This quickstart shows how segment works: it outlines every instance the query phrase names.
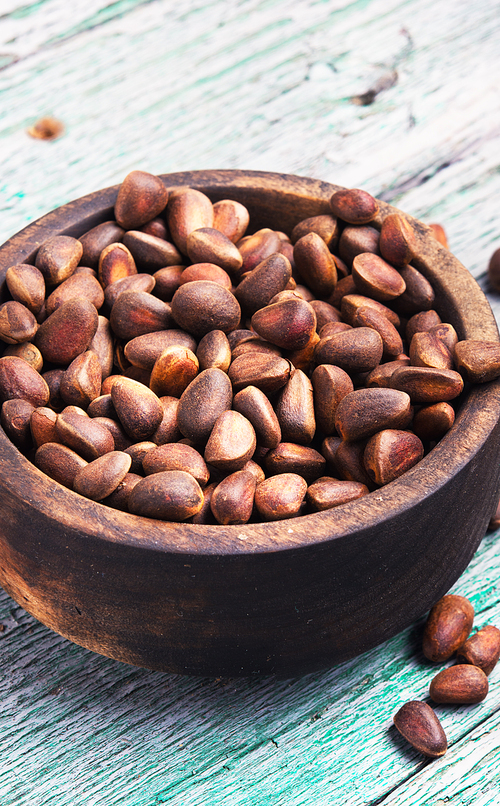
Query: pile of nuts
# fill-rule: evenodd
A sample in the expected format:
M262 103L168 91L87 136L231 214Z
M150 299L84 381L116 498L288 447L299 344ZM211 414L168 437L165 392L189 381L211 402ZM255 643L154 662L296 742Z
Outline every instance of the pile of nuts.
M469 637L473 624L474 610L470 601L462 596L450 594L440 599L430 611L424 630L423 643L423 652L426 658L434 662L446 662L456 653L457 664L441 670L431 681L429 695L434 703L463 705L479 703L484 700L489 690L488 676L500 658L500 629L488 624ZM393 720L397 729L410 744L427 756L435 758L445 755L448 746L446 735L434 710L424 701L413 700L405 703L395 715Z
M229 524L276 520L327 509L352 501L394 480L411 467L449 430L455 419L454 405L466 382L486 382L500 375L500 344L460 340L451 324L443 323L435 309L431 283L410 263L416 251L413 227L398 213L387 216L380 229L369 225L378 214L377 200L362 190L338 190L330 200L331 213L302 220L289 235L266 227L247 236L249 212L241 203L228 199L213 203L203 192L185 186L167 189L159 177L135 170L120 185L112 220L101 223L80 237L54 236L39 247L34 264L17 264L3 271L0 339L7 345L0 360L1 423L8 436L43 472L83 496L138 515L171 521Z

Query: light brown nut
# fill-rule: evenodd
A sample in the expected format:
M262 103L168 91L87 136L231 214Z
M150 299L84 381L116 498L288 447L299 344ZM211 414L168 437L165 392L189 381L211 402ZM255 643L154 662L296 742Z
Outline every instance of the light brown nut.
M295 244L293 252L295 265L299 274L311 290L321 297L328 297L334 290L337 280L337 270L335 261L327 245L320 235L315 232L311 232L301 237Z
M365 379L365 384L366 388L380 387L383 388L391 388L391 378L393 373L400 367L409 365L410 361L409 357L401 358L378 365L375 369L370 372Z
M180 253L174 245L163 238L159 238L151 234L135 230L130 230L123 235L123 244L128 248L136 263L145 272L154 272L165 267L178 265L182 263L182 257Z
M145 334L169 329L173 323L171 306L148 293L140 291L124 291L117 299L112 308L110 316L110 323L115 335L122 339L129 340Z
M116 412L113 405L111 396L108 392L108 394L99 395L91 401L86 409L88 416L93 418L98 417L107 417L116 418Z
M469 637L461 647L457 650L457 662L460 664L471 664L482 669L485 674L489 675L497 663L500 657L500 630L493 625L486 625L476 633Z
M134 170L128 174L120 185L114 209L115 218L119 225L128 230L136 229L157 216L164 210L168 200L168 191L160 178L144 171Z
M285 472L274 476L258 484L255 491L255 505L261 516L268 521L274 521L293 517L299 513L307 491L307 483L302 476L289 472Z
M344 322L328 322L323 326L319 332L320 339L325 338L336 333L341 332L352 329L351 325Z
M81 258L83 251L82 243L76 239L69 236L54 236L43 243L37 253L35 263L36 267L40 270L44 277L46 285L55 285L60 283L67 279L75 270Z
M409 263L416 253L417 245L413 228L407 219L399 214L395 213L387 216L383 221L380 233L379 247L382 257L392 265L398 267L402 267Z
M106 317L99 315L97 329L88 347L88 349L96 354L101 368L102 379L106 378L112 373L113 365L114 351L113 338L109 321Z
M76 452L86 460L91 461L104 454L114 450L114 440L110 432L104 425L89 417L81 410L76 407L66 407L62 412L58 414L55 426L57 436L59 441Z
M32 444L30 425L30 421L32 414L36 410L32 403L26 400L18 399L10 399L3 402L1 409L0 423L9 439L21 450L26 450L30 448Z
M217 522L211 510L211 499L214 491L218 483L213 482L202 489L203 495L203 503L201 509L196 514L191 517L190 522L198 524L209 525L215 525Z
M143 458L142 466L145 474L148 475L164 471L179 470L190 473L203 488L206 485L209 479L210 474L205 461L199 452L190 446L179 443L172 443L160 445L146 452Z
M348 393L353 391L353 384L349 375L339 367L328 364L321 364L314 369L311 380L314 391L314 404L317 427L325 435L335 434L335 419L337 408L340 402Z
M89 350L81 354L74 359L65 371L60 383L60 394L66 404L79 406L86 409L91 401L100 395L102 376L101 366L98 357L94 352Z
M423 638L423 652L426 658L435 662L442 662L448 660L459 647L465 642L472 628L474 613L473 607L469 600L462 596L450 594L441 598L433 607L430 612L425 626Z
M210 368L201 372L186 389L180 398L177 416L177 425L183 436L197 443L207 440L218 417L225 411L231 409L232 399L232 390L231 383L227 374L218 368Z
M409 351L412 366L430 367L441 369L453 369L454 365L453 356L448 348L432 329L429 331L415 333L411 341ZM500 373L500 364L499 366L499 375Z
M104 304L104 293L102 287L97 279L90 274L82 273L74 274L58 286L50 295L47 299L45 305L46 315L49 316L59 307L65 302L74 299L85 299L89 301L98 309Z
M337 479L329 477L321 477L308 487L306 499L309 505L314 511L322 511L356 500L369 492L368 487L362 483L351 481Z
M133 257L130 251L122 242L111 244L104 249L100 255L98 269L98 279L104 289L119 280L137 274L137 268Z
M386 316L372 307L365 306L358 309L353 320L353 327L370 327L378 332L383 342L383 350L385 355L393 356L397 356L403 353L403 342L399 333L393 324L388 320Z
M441 319L435 310L431 309L426 311L422 311L415 314L407 321L405 334L407 342L410 343L415 333L420 332L425 332L430 330L435 326L441 324Z
M238 242L244 235L249 223L249 213L247 208L239 202L232 200L221 200L213 204L213 227L221 232L234 243Z
M344 396L338 405L336 414L335 423L337 431L344 440L355 441L367 438L383 429L404 429L410 424L412 413L410 399L406 393L391 389L377 388L365 389L361 388L355 390Z
M192 335L178 329L156 331L136 337L127 342L124 349L124 353L127 360L135 366L146 370L151 371L156 361L164 350L172 346L179 346L184 347L194 352L196 351L196 342Z
M433 709L427 703L420 701L409 701L402 706L393 718L394 725L404 738L416 749L423 754L432 758L442 757L447 751L447 739L441 724Z
M463 380L458 372L451 370L440 369L425 367L403 366L395 371L391 377L391 387L406 392L410 397L412 403L425 404L451 400L458 396L463 389Z
M251 472L242 469L229 475L216 486L211 497L210 504L211 510L217 522L221 524L243 524L248 522L252 514L254 502L254 497L257 481L255 477Z
M108 496L116 489L130 469L131 463L131 456L121 451L116 450L99 457L78 471L74 478L73 489L81 495L96 501L100 501Z
M7 301L0 306L0 340L9 344L14 344L32 341L37 331L38 327L37 321L33 313L22 303L15 301Z
M65 445L57 443L46 442L40 446L36 452L34 462L37 467L45 474L66 487L72 489L74 479L78 471L87 465L87 461L74 451Z
M57 412L63 409L65 404L60 395L60 384L64 371L63 369L54 369L43 373L42 376L49 388L49 404L52 409Z
M124 452L131 456L131 466L130 471L131 473L143 475L143 467L142 463L145 456L149 451L157 447L155 443L151 441L141 441L133 444L126 448Z
M124 429L131 438L137 441L144 441L153 435L162 421L164 412L161 402L156 394L143 384L125 377L120 377L114 382L110 392L115 410Z
M113 221L106 221L89 230L79 238L83 248L81 259L82 264L96 270L98 268L99 258L103 250L111 244L121 242L125 231Z
M9 399L21 399L26 400L36 407L48 405L50 393L48 385L35 369L22 359L16 356L5 356L0 359L0 403Z
M487 677L483 670L475 666L467 664L459 664L442 670L431 681L429 692L430 696L434 702L452 704L473 704L483 701L487 695L489 687Z
M251 315L261 308L269 304L275 296L285 289L291 277L292 270L290 262L283 254L275 253L262 261L251 271L247 273L238 285L235 291L235 295L243 309Z
M397 298L394 302L394 307L397 312L405 316L411 316L417 312L432 309L435 301L435 296L434 291L429 281L416 269L410 265L400 268L399 272L405 283L406 288L402 295Z
M34 342L42 354L44 359L52 363L67 365L88 348L97 330L98 324L98 314L94 305L86 300L79 299L66 302L56 309L39 327L35 337Z
M196 356L201 370L207 369L211 367L216 367L226 372L231 362L231 349L226 334L219 330L213 330L203 336L198 345L196 352Z
M309 374L314 364L315 349L320 340L319 334L315 331L312 335L308 343L302 348L297 350L285 351L284 357L286 357L296 369L303 370Z
M473 383L483 383L491 381L500 376L500 343L490 341L470 340L464 340L456 343L454 354L457 369L465 379Z
M248 460L242 468L242 471L247 471L251 473L254 477L257 483L259 483L265 479L265 475L264 471L260 465L256 462L252 460Z
M180 397L189 384L198 375L199 365L197 357L189 348L173 345L163 351L154 364L151 374L149 386L154 393L159 397L163 396Z
M59 442L56 432L56 427L57 413L48 407L41 406L33 409L30 419L30 428L33 442L36 448L47 442Z
M38 348L30 342L24 342L13 345L8 345L3 352L3 356L15 356L23 359L34 369L41 374L43 367L43 358Z
M437 223L432 223L428 225L431 230L433 236L440 244L446 248L448 248L448 240L443 226Z
M136 484L130 494L128 503L130 511L135 514L158 519L177 522L185 520L199 512L203 504L203 493L198 483L192 475L183 471L164 471L144 478Z
M339 240L338 249L340 258L347 266L351 266L356 255L363 253L369 252L380 255L379 246L379 240L380 234L378 230L370 226L346 226L343 230Z
M201 337L213 329L221 330L226 333L238 327L241 316L241 310L238 302L232 293L215 282L199 280L190 282L180 286L175 293L171 303L173 316L178 326L197 337Z
M188 236L186 243L186 248L189 259L194 263L214 263L231 274L237 274L242 267L243 259L236 245L226 236L217 229L210 227L202 227L191 232Z
M128 502L131 492L136 485L136 484L144 477L135 473L128 472L117 487L107 498L103 499L102 503L113 508L123 511L128 511Z
M334 215L349 223L358 225L367 223L374 219L378 211L378 203L370 194L363 190L357 189L341 189L333 194L330 200L330 206Z
M212 203L206 195L197 190L183 187L171 190L167 211L167 222L174 243L183 254L187 254L187 239L190 233L197 229L205 227L212 227L214 214Z
M228 273L218 265L208 262L202 262L200 263L195 263L185 268L182 272L179 279L178 287L186 283L201 280L209 281L217 283L230 292L232 289L232 282Z
M311 482L323 475L326 465L326 460L319 452L308 446L296 445L298 444L281 442L278 446L267 453L264 461L266 469L270 475L283 474L297 474L304 478L307 482Z
M228 374L234 389L235 393L248 386L252 385L262 390L266 395L276 391L286 384L291 372L292 366L288 360L261 352L251 352L240 356L233 361L228 370Z
M155 278L149 274L137 273L117 280L106 287L104 293L107 304L111 309L122 292L131 291L150 293L155 289Z
M42 308L45 296L45 282L43 274L34 266L27 264L18 264L8 268L5 277L6 284L14 300L24 305L36 316Z
M396 299L405 291L406 285L400 273L382 258L371 253L361 253L354 258L352 266L352 276L359 293L370 297L382 303Z
M234 397L233 404L233 408L247 418L254 427L259 444L265 447L274 448L281 442L281 429L275 412L268 398L261 390L254 386L249 385L237 393Z
M180 278L185 268L183 264L160 269L153 274L153 279L155 280L154 295L164 301L170 302L175 292L180 284Z
M312 441L316 430L315 410L314 405L313 385L307 375L302 370L294 369L287 383L280 392L275 408L276 413L280 426L283 441L307 445Z
M121 425L115 417L101 416L97 416L93 418L94 422L103 425L112 435L114 443L114 449L117 451L123 451L131 445L132 441L128 436Z
M346 372L368 372L374 369L379 363L383 354L383 343L380 334L371 328L365 327L359 327L337 333L320 340L315 348L314 359L317 364L332 364L338 366Z
M329 248L333 249L336 247L338 239L338 223L335 217L327 214L323 214L304 219L297 224L292 231L290 239L293 245L302 237L312 232L318 234Z
M323 300L313 300L309 303L316 314L316 329L319 334L323 326L330 323L337 323L341 322L341 311Z
M452 426L455 419L455 413L453 407L448 403L444 401L427 406L423 406L414 416L412 423L412 429L422 440L431 441L439 441Z
M395 429L384 429L375 434L368 440L364 454L364 463L370 477L379 485L384 485L396 479L420 461L424 454L424 448L420 439L413 432Z
M227 472L239 471L247 461L252 458L256 447L256 433L250 421L237 411L229 410L222 412L215 422L206 446L204 457L206 462Z
M280 240L278 234L274 231L268 228L263 228L250 236L237 243L241 255L243 259L243 263L240 274L243 274L254 269L260 263L274 253L279 252L280 248Z
M299 299L287 299L280 302L268 305L255 313L252 317L252 327L262 338L281 348L289 350L298 350L306 346L310 340L316 328L316 319L313 309L306 301Z
M358 294L348 294L343 297L341 303L341 313L344 321L352 325L358 310L362 307L372 307L384 315L396 328L400 328L400 319L398 315L388 307L377 301L368 297Z

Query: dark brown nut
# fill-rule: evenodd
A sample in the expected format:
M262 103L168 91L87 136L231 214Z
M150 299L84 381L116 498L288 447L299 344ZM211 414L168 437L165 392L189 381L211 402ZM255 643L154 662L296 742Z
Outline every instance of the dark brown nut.
M405 290L406 286L401 274L382 258L371 253L361 253L354 258L352 266L352 276L359 293L368 296L380 302L391 301L401 296Z
M282 352L280 348L268 342L258 338L256 334L256 338L243 342L235 347L231 354L231 360L233 361L240 356L246 354L246 353L257 352L280 357L282 356Z
M406 393L393 389L375 388L355 390L346 395L338 404L335 421L336 428L340 436L346 441L358 441L369 437L384 429L405 429L411 421L412 411L409 397Z
M464 340L456 343L454 354L457 369L465 379L473 383L484 383L495 379L500 376L500 344L496 342L475 340Z
M290 262L283 254L275 253L265 259L260 263L241 280L235 291L235 295L244 310L252 314L270 303L276 295L285 289L291 277L291 267Z
M33 409L30 419L30 428L33 442L36 449L46 442L58 442L56 427L57 413L48 407L41 406Z
M333 364L348 372L358 373L371 371L379 364L383 354L383 343L379 333L371 328L359 327L332 335L320 340L315 349L314 359L317 364Z
M195 263L185 268L182 272L179 279L178 287L186 283L201 280L207 280L217 283L230 292L232 289L232 281L227 272L219 266L213 263L207 262Z
M218 484L214 482L202 489L204 500L201 509L191 518L191 522L193 523L205 525L215 525L217 522L211 510L211 499L214 491Z
M126 291L130 291L150 293L155 289L155 278L149 274L138 273L117 280L106 287L104 294L106 302L111 309L120 294Z
M431 367L438 369L453 369L454 365L453 357L449 349L437 335L431 330L427 332L416 332L410 343L409 354L412 366ZM500 363L499 365L499 375L500 373Z
M489 280L492 286L496 291L500 290L500 248L495 251L491 257L489 262L487 271Z
M90 350L81 354L74 359L65 371L60 384L60 394L66 404L79 406L86 409L90 402L100 395L102 377L101 366L97 355Z
M100 363L102 379L106 378L111 374L113 367L114 350L113 339L109 321L106 317L99 315L97 329L88 347L89 350L95 353Z
M351 442L341 441L337 448L334 457L337 475L346 480L359 482L366 485L369 490L376 489L376 485L367 472L364 462L364 453L366 445L366 440L360 440Z
M322 511L356 500L369 492L368 487L362 483L351 481L337 479L329 477L321 477L308 488L306 497L309 505L314 511Z
M317 427L324 435L335 434L335 419L337 408L340 402L348 393L354 391L353 383L349 375L339 367L328 364L321 364L314 369L311 380L314 391L314 404Z
M199 365L197 357L189 348L173 345L163 351L156 361L151 372L150 382L149 386L158 397L169 396L179 398L198 373Z
M161 179L147 172L135 170L129 173L122 182L119 188L114 210L115 218L119 225L128 230L136 229L157 216L164 210L168 200L168 192Z
M303 348L299 350L287 351L285 355L294 367L309 373L314 363L315 349L320 340L318 333L314 332L309 341Z
M131 463L131 457L124 452L116 450L99 457L78 471L74 479L73 488L79 494L96 501L100 501L108 496L116 489L130 469Z
M213 227L221 232L234 243L238 242L244 235L249 223L249 213L246 207L237 201L231 200L221 200L213 204Z
M245 273L252 270L260 263L274 253L279 252L280 248L280 240L278 234L269 228L265 228L258 231L237 244L243 259L241 274Z
M402 295L397 298L394 302L394 306L397 312L407 316L411 316L417 312L432 309L435 301L435 296L433 288L427 279L416 269L412 265L407 265L399 270L401 276L405 282L406 288Z
M115 490L107 498L103 499L102 503L113 508L123 511L128 511L128 503L131 492L136 485L143 477L135 473L129 472L125 476Z
M129 436L137 441L144 441L153 435L162 421L164 412L161 402L155 393L143 384L125 377L120 377L114 382L110 392L115 410L124 429Z
M16 301L7 301L0 306L0 340L9 344L14 344L26 342L30 342L36 334L38 327L37 321L33 313L24 305Z
M497 663L500 657L500 630L493 625L487 625L468 638L462 646L457 650L457 662L460 664L470 664L481 669L487 675L489 675Z
M259 464L253 460L249 460L242 466L242 471L247 471L251 473L254 477L257 483L259 483L265 479L265 474L263 470Z
M233 350L240 344L246 341L253 339L258 338L257 334L254 331L246 329L236 329L227 334L228 341L230 346L230 349Z
M448 660L453 654L466 640L472 628L474 616L474 609L469 600L462 596L450 594L441 598L433 607L430 612L425 626L423 638L423 652L426 658L435 662L442 662Z
M173 240L177 247L183 254L187 254L187 239L191 232L200 228L213 226L213 220L214 216L212 203L208 197L198 190L184 187L171 190L167 210L167 222Z
M102 287L97 279L91 275L83 273L74 274L58 286L50 295L47 299L45 305L46 315L49 316L59 307L64 303L74 299L85 299L89 301L98 309L104 304L104 293Z
M60 384L64 371L63 369L54 369L43 373L42 376L49 388L49 406L55 411L59 411L63 409L65 405L60 394Z
M21 358L14 356L0 357L0 404L9 399L21 399L26 400L36 407L48 405L50 392L46 382L33 367Z
M44 242L37 252L35 263L36 267L40 270L44 277L46 285L55 285L62 282L72 275L80 260L83 252L83 248L81 242L74 238L69 236L54 236Z
M202 508L204 496L200 486L191 474L181 471L164 471L144 478L135 485L129 496L129 510L134 514L141 515L146 517L178 522L186 520L197 513Z
M269 400L264 393L257 387L250 385L240 391L234 396L233 405L234 409L247 418L251 423L254 428L259 444L265 447L274 448L281 442L281 429L275 412Z
M75 269L74 274L84 274L97 278L97 271L87 266L80 265Z
M62 412L58 414L55 427L57 436L60 442L73 450L88 461L92 461L102 455L114 450L114 440L109 430L102 424L87 416L84 412L80 413L75 407L66 407Z
M433 709L427 703L420 701L409 701L403 705L393 718L394 725L404 738L416 749L423 754L432 758L442 757L447 751L447 739L441 724Z
M86 410L89 417L105 417L116 418L116 413L110 393L107 394L99 395L90 402Z
M207 463L227 472L239 471L247 461L252 458L256 447L256 433L250 421L237 411L229 410L222 412L215 422L206 446L204 457Z
M193 263L213 263L232 274L238 273L242 266L243 259L236 245L226 236L217 229L210 227L202 227L191 232L188 236L186 243L186 248L188 256Z
M335 216L327 215L319 215L304 219L295 226L291 234L291 241L293 245L302 237L312 232L318 234L329 248L333 249L336 247L338 239L338 224Z
M90 301L78 299L66 302L54 311L39 327L34 341L46 361L56 364L62 364L67 365L88 348L97 330L98 324L98 314L94 305Z
M432 310L422 311L413 315L408 321L406 327L406 339L408 343L410 343L415 333L428 331L435 326L441 324L441 319L435 310L431 309Z
M311 447L282 442L278 446L267 453L265 457L265 466L270 475L283 474L298 474L308 482L312 482L324 474L326 463L325 458L317 451Z
M226 333L238 327L241 316L241 310L238 302L232 293L215 282L199 280L187 283L179 287L172 300L172 314L179 327L198 337L202 337L209 331L214 329L221 330Z
M3 356L15 356L23 359L38 372L41 373L43 368L43 358L38 348L30 342L24 342L6 346L3 352Z
M313 300L309 303L316 314L316 327L318 334L324 325L330 323L337 323L341 322L341 312L333 306L322 300Z
M211 497L210 506L216 521L221 524L242 524L247 523L252 515L255 491L257 482L255 477L251 472L242 469L229 475L216 486Z
M124 352L126 359L133 365L146 370L151 371L156 361L164 350L172 346L177 346L184 347L194 352L196 349L196 341L192 336L184 331L176 329L157 331L133 338L125 345Z
M346 222L358 225L365 224L371 221L376 217L378 210L378 205L376 200L370 194L363 190L357 189L343 189L334 193L330 200L330 206L334 215Z
M365 306L358 309L353 321L354 327L370 327L378 332L382 340L384 354L391 356L395 356L400 355L403 351L403 342L399 333L395 327L387 318L384 314L372 307Z
M128 249L132 255L136 264L140 266L145 272L154 272L165 267L178 265L182 263L182 257L180 253L174 245L163 238L159 238L149 234L135 230L130 230L123 235L123 243Z
M137 268L133 257L130 251L122 242L111 244L104 249L99 257L98 277L103 289L119 280L137 274Z
M341 313L344 321L352 325L358 310L362 307L370 307L375 309L384 315L396 328L400 328L400 319L398 315L388 307L377 301L368 297L358 294L348 294L342 298L341 305Z
M412 429L419 438L426 441L438 441L449 431L453 424L455 419L455 413L453 407L448 403L443 401L427 406L423 406L414 416L412 424Z
M26 400L18 399L10 399L3 402L1 409L0 423L6 434L15 445L22 450L30 449L32 442L31 438L30 421L32 413L36 410L33 404Z
M283 441L307 445L312 441L316 430L315 410L312 380L302 371L296 368L291 374L287 383L281 390L276 406L276 413L280 426Z
M321 445L321 452L326 460L330 470L334 472L335 476L339 475L339 471L336 464L336 453L342 441L340 437L334 436L327 436L323 441Z
M87 465L87 461L74 451L65 445L57 443L46 442L40 446L36 452L34 462L37 467L44 473L67 488L72 489L74 479L78 471Z
M14 300L22 304L36 316L42 308L45 296L45 282L43 274L34 266L27 264L18 264L8 268L5 277L6 284Z
M110 323L114 333L120 338L127 340L132 339L145 334L169 329L173 323L172 311L171 306L148 293L137 291L124 291L117 299L111 311Z
M154 295L163 301L170 302L175 292L180 284L180 279L185 267L181 264L160 269L154 273L153 278L155 280Z
M148 452L157 447L155 443L151 441L141 441L133 444L126 448L124 452L131 456L131 464L130 473L143 475L143 462L144 458Z
M123 428L117 420L116 417L101 416L97 416L92 419L97 423L103 425L112 435L114 443L114 449L118 451L123 451L131 445L132 441L125 432Z
M218 368L226 372L231 362L231 349L226 334L219 330L213 330L203 336L198 345L196 352L196 356L199 362L200 369L202 370L214 367Z
M483 670L473 665L465 664L459 664L442 670L431 681L429 692L430 696L434 702L450 704L473 704L483 701L487 695L489 687L487 677Z
M218 417L224 412L231 408L232 400L232 388L228 375L218 368L210 368L203 371L194 379L181 396L179 403L177 417L177 425L184 437L191 439L196 443L201 443L207 440Z
M307 491L307 483L303 477L292 472L284 472L267 479L256 486L255 494L255 506L262 517L268 521L272 521L291 518L299 513Z
M391 388L391 378L396 369L400 367L409 365L410 361L409 357L405 357L379 365L369 373L365 380L365 386L368 388L380 387L381 388Z
M248 386L255 386L262 390L266 395L276 391L286 384L291 373L292 365L288 360L261 352L252 352L241 355L232 362L227 372L235 393Z
M297 350L303 348L310 340L316 328L316 319L313 309L306 301L299 299L288 299L267 306L257 311L252 317L252 328L264 339L281 348L289 350Z
M163 219L158 216L153 219L140 227L138 231L166 240L168 239L168 233L166 225Z
M93 269L98 269L99 258L103 250L111 244L117 243L121 242L125 231L113 221L106 221L89 230L79 238L83 248L81 259L82 264Z
M402 267L409 263L416 253L417 245L413 228L407 219L398 214L390 214L384 220L381 227L379 244L380 252L383 258L391 264L397 267Z
M316 298L313 293L309 288L304 285L296 284L294 289L290 289L294 292L294 296L297 296L309 302ZM292 265L293 268L293 262Z
M442 341L452 354L454 353L455 347L458 341L458 336L454 327L451 324L442 322L432 327L429 332Z
M444 229L441 224L436 223L432 223L428 225L431 230L433 236L440 244L446 248L448 248L448 242L446 234Z
M424 448L420 439L413 432L395 429L384 429L377 433L368 440L364 454L364 463L369 476L379 485L384 485L396 479L420 461L424 454Z
M348 226L343 229L338 246L340 258L350 267L356 255L363 253L370 252L374 254L380 254L379 247L380 232L373 227L367 226Z
M325 338L336 333L341 332L352 329L351 325L344 322L328 322L323 326L319 332L320 339Z
M463 389L463 380L458 372L451 370L438 369L426 367L403 366L395 371L391 377L391 387L406 392L410 397L412 403L427 404L443 401L448 401L458 396Z
M337 280L337 270L335 261L325 241L315 232L311 232L301 237L294 245L294 260L297 271L312 291L321 297L328 297L334 290Z
M160 445L146 452L143 458L143 469L146 475L151 475L159 472L175 470L180 470L190 473L203 488L206 485L209 479L210 474L204 459L198 451L188 445L177 443Z

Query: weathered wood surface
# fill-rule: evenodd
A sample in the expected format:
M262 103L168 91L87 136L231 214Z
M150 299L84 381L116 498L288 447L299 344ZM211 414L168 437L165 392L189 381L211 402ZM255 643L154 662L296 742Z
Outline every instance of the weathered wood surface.
M250 0L246 2L105 0L45 0L27 5L21 0L3 0L0 7L0 158L2 168L0 242L49 209L96 189L116 183L133 167L160 173L197 168L241 168L293 172L348 186L361 186L426 221L441 221L448 233L451 249L490 292L484 273L491 252L500 246L498 200L500 196L499 118L500 4L414 0L317 1ZM0 804L39 806L137 806L205 804L299 806L434 804L492 806L500 801L500 669L492 672L490 695L478 707L438 707L452 747L443 759L430 762L408 749L391 726L392 715L406 699L424 697L435 670L421 657L419 624L362 657L320 674L286 681L273 679L221 680L176 677L128 667L85 651L45 629L2 593L0 600L1 638ZM500 544L498 534L489 534L454 590L471 598L478 613L475 624L500 623ZM29 138L25 129L43 114L53 114L67 126L65 135L51 143ZM500 296L489 294L494 310L500 310ZM457 501L457 520L467 502Z

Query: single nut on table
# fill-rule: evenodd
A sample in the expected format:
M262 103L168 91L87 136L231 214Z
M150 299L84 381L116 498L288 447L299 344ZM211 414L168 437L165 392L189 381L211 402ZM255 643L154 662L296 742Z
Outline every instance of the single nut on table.
M500 376L500 344L494 342L475 340L465 340L458 342L455 346L454 355L457 369L463 376L467 380L473 383L482 383L491 381Z
M424 630L423 641L423 652L426 658L435 662L447 661L465 641L471 632L474 616L474 609L470 601L463 596L448 594L440 599L430 611Z
M164 471L148 476L137 483L132 490L129 497L129 508L132 513L152 518L177 522L186 520L197 513L203 505L203 493L201 487L193 476L186 471Z
M500 630L493 625L486 625L476 633L470 636L460 648L457 652L457 662L461 664L471 664L482 669L485 674L489 675L497 663L500 657Z
M447 749L447 741L445 733L439 720L433 709L427 703L420 701L410 701L405 703L393 717L394 725L403 737L418 751L429 757L436 758L443 756Z
M258 484L255 491L255 506L263 518L270 521L291 518L298 514L307 491L307 483L303 477L296 474L287 472L273 476Z
M468 664L459 664L442 670L433 679L430 684L429 693L434 702L452 704L474 704L484 700L488 692L488 679L484 671L478 667Z

